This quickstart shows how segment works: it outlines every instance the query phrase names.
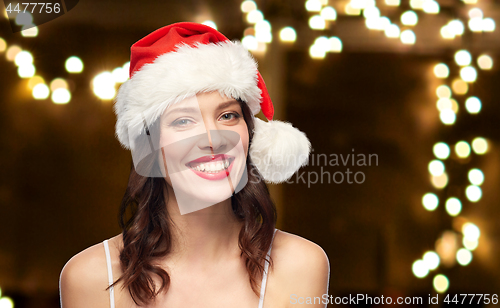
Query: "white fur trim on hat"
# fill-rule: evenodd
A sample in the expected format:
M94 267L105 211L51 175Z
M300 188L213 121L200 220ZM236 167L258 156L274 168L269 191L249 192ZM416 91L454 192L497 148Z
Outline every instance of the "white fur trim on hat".
M185 44L181 45L173 52L166 53L157 57L153 63L146 64L121 86L118 92L114 109L117 116L116 131L116 136L124 148L130 149L134 139L140 134L145 133L143 121L150 125L171 105L202 92L218 91L225 96L245 101L254 115L260 111L261 91L257 85L257 64L246 48L238 42L225 41L211 44L199 44L193 47Z
M265 122L255 117L254 119L255 125L252 143L249 150L249 154L253 163L266 181L275 184L283 182L287 180L302 166L306 165L308 161L311 146L310 142L304 133L300 131L289 123L275 120Z

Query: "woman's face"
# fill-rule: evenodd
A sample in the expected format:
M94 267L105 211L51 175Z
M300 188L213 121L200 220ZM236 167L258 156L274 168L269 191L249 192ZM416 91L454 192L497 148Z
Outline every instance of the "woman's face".
M218 91L202 93L170 106L161 116L159 162L166 181L173 188L181 214L186 214L213 205L229 198L235 191L239 191L246 183L246 160L249 140L248 129L239 102L233 99L220 95Z

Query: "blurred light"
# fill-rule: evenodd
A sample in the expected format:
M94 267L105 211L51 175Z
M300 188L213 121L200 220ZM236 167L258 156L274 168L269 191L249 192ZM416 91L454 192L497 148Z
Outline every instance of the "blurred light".
M477 2L477 0L461 0L466 4L476 4Z
M207 20L203 22L202 23L202 24L210 27L216 30L217 30L217 26L215 22L211 20Z
M423 8L424 12L431 14L438 14L440 10L439 4L435 1L431 0L425 0L423 4Z
M455 123L456 119L456 114L450 109L446 109L440 112L440 119L444 125L451 125Z
M358 9L363 9L367 7L367 1L365 0L351 0L351 2L350 3L353 8Z
M471 251L475 250L477 248L478 244L478 240L474 240L468 239L465 237L463 237L462 242L465 248Z
M438 254L432 251L429 251L424 254L423 259L426 265L429 270L433 270L437 268L439 266L440 260Z
M6 50L7 46L7 45L4 39L2 38L0 38L0 52L4 52Z
M456 78L452 83L452 88L454 93L460 95L466 94L468 90L468 85L466 82L459 78Z
M445 167L443 163L439 160L433 160L429 163L428 168L429 171L432 175L437 176L438 176L444 173L445 169Z
M390 24L392 25L387 26L385 30L385 35L389 38L398 38L400 35L400 28L396 25L394 24Z
M33 57L30 52L26 51L20 51L15 57L14 61L17 66L19 66L28 65L33 63Z
M451 94L452 96L451 90L448 86L444 85L439 85L436 90L436 95L437 93L438 98L451 98Z
M495 29L495 22L493 19L489 18L486 18L482 20L482 30L485 32L493 32Z
M7 57L7 60L12 61L14 61L16 58L17 54L21 52L22 50L19 46L13 45L7 49L7 52L5 56Z
M472 253L468 250L464 248L462 248L458 250L456 255L457 261L460 265L465 266L467 265L471 262L472 258Z
M440 31L441 36L445 39L454 39L455 36L453 32L453 29L448 26L450 25L446 25L442 27Z
M385 0L385 4L389 6L399 6L400 4L400 0Z
M337 19L337 14L334 8L330 6L327 6L322 9L320 14L323 19L326 20L332 21Z
M425 0L410 0L410 6L414 9L423 9L424 1Z
M256 54L264 54L267 50L267 44L263 42L257 42L257 49L254 51L252 51Z
M268 32L256 31L255 37L257 40L257 42L270 43L272 42L272 36L271 32Z
M476 114L480 112L481 108L482 107L481 102L477 97L473 96L466 99L465 105L468 112L472 114Z
M330 51L331 46L330 42L328 38L324 36L319 36L321 37L316 38L314 44L315 45L320 49L325 52L325 53Z
M309 25L311 29L318 30L324 30L326 26L326 23L324 19L319 15L315 15L309 18Z
M316 59L323 59L325 56L326 55L326 51L319 46L315 44L314 44L310 46L309 51L311 58Z
M122 67L117 67L112 71L112 75L115 82L118 83L124 83L128 78L128 72Z
M126 62L122 67L127 73L128 74L129 74L130 68L130 62Z
M423 260L418 260L414 262L412 266L412 270L414 274L417 278L423 278L428 275L429 270Z
M307 0L305 4L306 10L310 12L317 12L321 11L322 5L320 1L318 0Z
M493 66L493 61L491 57L487 55L482 55L478 57L477 62L479 67L484 70L488 70L492 68Z
M380 16L380 10L376 7L370 7L363 10L363 16L368 19L369 18L379 18Z
M18 75L22 78L29 78L34 76L36 71L35 66L32 64L24 64L26 65L19 66L18 69Z
M242 40L242 45L246 48L251 51L253 51L257 50L258 46L258 42L255 36L250 35L246 35Z
M28 87L31 91L37 84L41 83L43 83L45 82L43 78L40 76L36 75L36 76L31 77L28 82Z
M264 19L264 17L261 11L256 9L251 11L247 14L247 22L251 24L254 24Z
M468 23L470 30L474 32L481 32L483 28L483 22L482 18L471 18Z
M256 23L254 27L256 32L270 32L271 30L271 24L266 20L261 20Z
M350 2L345 5L345 13L348 15L359 15L361 14L361 10L352 7Z
M448 278L445 275L439 274L435 276L433 280L433 286L437 293L443 293L448 290L449 286L449 282Z
M59 78L55 78L55 79L51 81L50 86L50 90L53 91L54 91L59 88L68 89L68 84L65 79Z
M477 73L475 68L470 66L464 66L460 71L460 75L462 79L466 82L472 82L476 81L477 77Z
M470 65L472 58L470 53L466 50L460 50L456 52L454 57L457 64L461 66L465 66Z
M478 227L475 224L468 222L462 225L462 232L465 238L472 241L476 241L479 239L480 235L480 231Z
M447 78L449 75L449 69L447 65L443 63L440 63L434 66L434 73L437 78Z
M451 105L451 109L455 114L458 113L459 106L456 100L454 99L450 99Z
M474 168L475 169L471 169L468 174L468 178L471 183L471 184L479 186L484 182L484 175L482 171L480 169Z
M0 308L14 308L14 303L12 299L8 297L3 297L1 298L0 299Z
M246 0L248 1L243 1L241 5L241 11L244 13L248 13L252 11L257 9L257 6L255 2L254 1Z
M438 198L435 194L431 193L426 193L422 198L422 203L425 209L429 211L433 211L437 208L439 204L439 200Z
M33 87L32 94L35 99L40 100L47 99L50 93L50 91L47 85L43 83L38 83L40 84L37 84Z
M404 30L401 34L400 38L402 43L405 44L414 44L416 40L416 37L413 31L411 30Z
M440 189L445 188L448 182L448 177L446 173L444 173L438 176L433 176L431 177L431 181L434 187Z
M73 57L70 57L66 60L65 65L66 70L70 73L81 73L83 70L83 64L82 60L79 57L75 56L71 56Z
M462 35L464 32L464 25L461 20L456 19L454 20L453 20L448 23L448 27L450 31L453 35Z
M468 14L471 19L476 18L483 18L483 13L481 9L477 8L473 8L469 10Z
M19 11L15 18L15 23L20 26L23 25L29 25L33 24L33 17L31 13L27 12L23 12L19 13Z
M71 99L71 94L67 89L63 88L58 88L52 92L51 98L54 104L67 104Z
M439 142L435 144L433 148L433 152L436 157L440 159L446 159L449 157L450 153L450 149L448 145L446 143L442 142Z
M115 82L113 76L110 72L103 72L94 77L93 82L93 90L96 96L102 99L112 99L116 95Z
M385 31L385 29L391 25L391 22L389 18L384 16L383 16L378 19L378 26L377 30Z
M324 6L328 5L328 0L320 0L321 4Z
M418 18L417 14L413 11L405 11L401 16L401 18L400 18L403 25L413 26L417 24L418 20Z
M485 154L488 150L488 144L487 140L481 137L476 137L472 142L472 147L475 153L480 155Z
M23 28L26 28L21 31L21 35L24 37L36 37L38 34L38 28L37 26L29 25L32 27L28 28L26 27L28 26L23 26Z
M334 52L338 53L342 51L343 47L342 41L337 37L331 37L329 38L330 46L330 52Z
M440 98L437 103L437 109L440 111L442 111L446 109L452 109L452 103L450 98Z
M460 200L454 197L452 197L446 200L445 206L446 210L449 215L454 217L458 215L461 211L462 207Z
M280 40L284 42L295 42L297 37L296 32L293 27L285 27L280 30Z
M470 155L471 149L468 143L464 141L459 141L455 146L455 151L458 157L462 158L466 158Z
M473 185L469 185L466 189L466 193L467 199L472 202L476 202L480 200L482 196L482 191L480 187Z

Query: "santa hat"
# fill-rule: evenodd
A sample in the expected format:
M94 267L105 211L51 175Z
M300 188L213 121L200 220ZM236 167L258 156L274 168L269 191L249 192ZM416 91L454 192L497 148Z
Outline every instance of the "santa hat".
M256 62L246 48L239 42L233 42L211 27L196 23L180 22L158 29L131 46L130 77L119 89L114 108L117 117L116 128L116 136L124 148L134 151L134 141L140 134L145 134L144 121L149 125L159 118L168 106L201 92L217 91L222 95L246 102L254 116L261 110L268 121L266 122L254 117L255 126L253 139L249 151L252 161L267 182L278 183L288 180L301 166L307 164L311 144L304 133L295 128L289 123L273 120L274 108L263 79L258 70Z

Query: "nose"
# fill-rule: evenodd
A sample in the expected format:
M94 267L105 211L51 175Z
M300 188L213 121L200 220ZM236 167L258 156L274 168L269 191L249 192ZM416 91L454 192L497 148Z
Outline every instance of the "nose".
M221 131L217 127L216 123L208 123L205 121L206 134L201 137L198 143L198 147L203 150L208 150L210 149L212 153L219 153L223 150L226 145L226 141Z

